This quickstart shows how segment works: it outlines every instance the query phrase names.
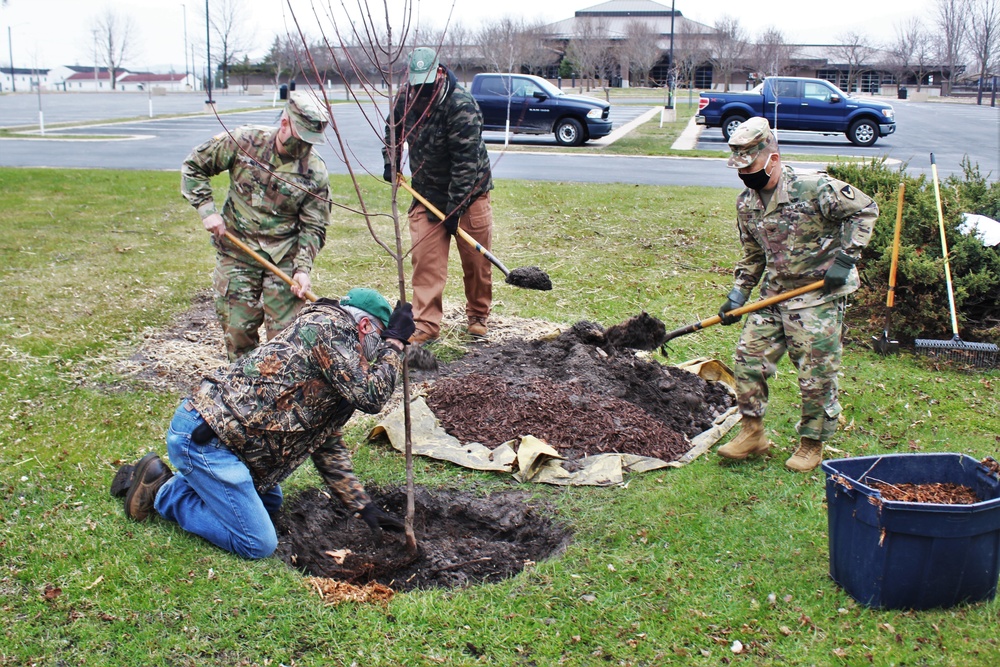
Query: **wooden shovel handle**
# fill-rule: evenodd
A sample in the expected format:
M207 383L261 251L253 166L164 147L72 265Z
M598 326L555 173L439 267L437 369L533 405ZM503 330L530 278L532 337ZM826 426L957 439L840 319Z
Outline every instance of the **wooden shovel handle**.
M902 221L902 214L904 201L905 181L901 181L899 186L897 210L891 256L891 263L889 277L889 285L886 304L887 308L893 308L894 304L898 258Z
M728 316L740 316L821 288L824 284L823 279L804 286L762 299L755 302L727 312ZM706 327L718 324L722 321L718 314L705 320L675 330L666 334L665 342L684 335L698 331Z
M495 266L502 271L505 276L509 276L510 272L499 259L493 255L466 232L462 228L457 228L457 235L469 244L480 253ZM446 216L433 204L411 187L402 174L397 174L397 182L432 213L443 221Z
M226 239L235 245L263 266L267 268L278 277L291 286L299 286L296 282L277 266L263 257L237 238L227 230L225 234ZM308 290L305 293L305 297L309 302L314 302L318 299L315 294Z

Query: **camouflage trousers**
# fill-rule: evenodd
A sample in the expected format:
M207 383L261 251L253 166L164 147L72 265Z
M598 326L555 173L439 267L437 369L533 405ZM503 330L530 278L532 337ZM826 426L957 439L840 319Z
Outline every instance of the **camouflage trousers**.
M255 262L249 263L225 254L217 253L213 279L216 311L222 328L229 361L235 361L260 344L258 329L264 323L268 341L272 338L294 319L304 302L293 294L287 284L268 270ZM276 265L290 276L293 270L291 257ZM266 259L266 253L260 252Z
M841 364L842 350L841 337L846 298L841 298L813 307L789 310L777 305L749 314L738 344L735 357L735 372L739 410L747 417L764 417L768 401L768 379L774 376L778 362L785 352L797 370L801 399L801 416L796 428L800 436L825 441L836 432L841 408L839 403L837 374Z

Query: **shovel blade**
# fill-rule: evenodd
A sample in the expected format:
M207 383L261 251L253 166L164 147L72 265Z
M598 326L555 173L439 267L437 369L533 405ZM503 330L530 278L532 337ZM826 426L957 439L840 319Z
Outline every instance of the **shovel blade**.
M883 356L887 356L893 354L898 354L899 350L899 342L895 340L890 340L885 332L881 337L872 337L874 351Z

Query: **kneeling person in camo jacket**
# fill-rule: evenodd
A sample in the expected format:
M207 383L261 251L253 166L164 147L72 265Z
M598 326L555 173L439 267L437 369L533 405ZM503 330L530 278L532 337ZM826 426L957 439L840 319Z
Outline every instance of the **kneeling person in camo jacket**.
M170 461L179 469L175 475L154 452L145 456L133 467L123 466L111 488L114 495L124 495L126 516L141 522L154 512L224 549L250 559L269 557L278 545L272 518L283 501L279 483L310 457L328 487L350 511L357 512L374 531L403 529L401 522L375 506L353 472L352 463L339 431L357 409L370 414L379 412L393 392L402 364L402 349L414 330L411 304L399 304L392 311L387 300L372 289L355 288L339 301L322 299L307 307L283 332L227 368L204 380L196 394L183 400L173 416L166 438Z

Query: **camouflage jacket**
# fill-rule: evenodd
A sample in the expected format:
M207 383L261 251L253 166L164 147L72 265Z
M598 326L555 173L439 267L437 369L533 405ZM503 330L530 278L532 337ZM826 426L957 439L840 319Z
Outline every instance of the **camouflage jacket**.
M279 263L287 256L292 255L294 271L311 272L314 259L324 244L331 211L329 179L325 162L313 149L305 157L297 160L279 156L274 148L275 128L256 126L243 126L230 131L221 133L194 149L182 165L181 192L203 218L218 212L212 194L211 177L228 170L231 184L221 213L228 230L254 250L262 251L275 263ZM228 245L220 246L213 236L213 242L219 251L243 259L242 253Z
M737 197L737 224L744 255L735 268L735 286L747 297L762 277L761 297L767 297L823 279L825 273L841 250L857 261L869 241L879 212L877 205L868 195L822 172L800 172L784 165L781 177L766 206L756 191L747 188ZM792 309L814 306L849 294L859 287L857 268L851 270L846 286L827 295L820 289L783 302L783 308Z
M413 188L443 212L449 214L456 210L461 214L478 197L490 191L493 187L489 157L482 136L482 114L474 98L458 84L455 75L448 70L441 92L427 111L414 103L413 87L404 86L396 98L393 115L386 119L385 146L390 146L390 123L393 117L396 121L396 145L401 147L405 141L409 146L409 162ZM390 165L389 148L383 148L384 164Z
M335 492L349 510L358 511L370 500L353 473L350 456L342 442L340 430L356 410L376 414L390 397L402 367L402 355L389 345L382 345L371 363L362 354L355 320L334 301L325 299L305 307L299 316L275 338L204 381L190 401L226 447L233 451L249 468L258 491L263 492L278 484L309 457L330 489Z

